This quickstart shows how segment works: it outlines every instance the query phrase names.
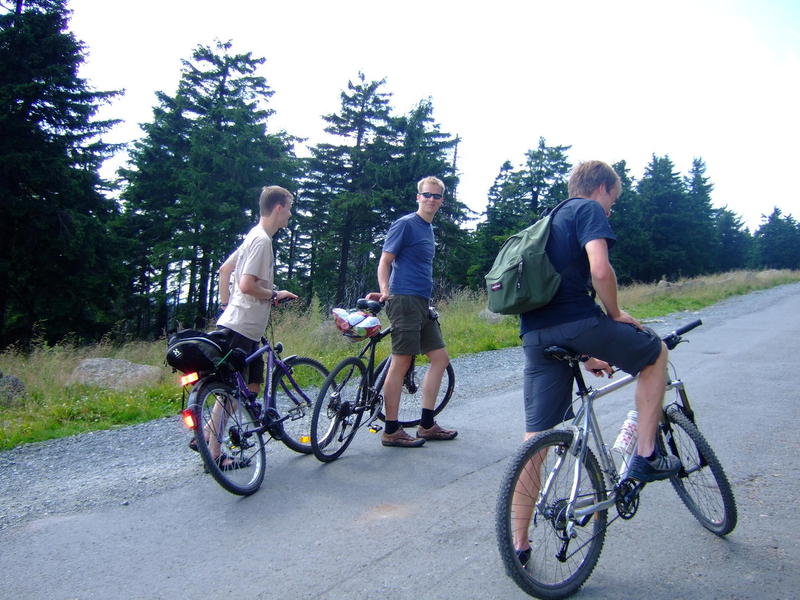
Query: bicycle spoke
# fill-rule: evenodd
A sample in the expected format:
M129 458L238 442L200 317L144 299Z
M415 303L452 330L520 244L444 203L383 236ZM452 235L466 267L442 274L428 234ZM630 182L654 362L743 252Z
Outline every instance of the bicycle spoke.
M502 558L507 572L521 588L533 595L544 598L564 597L578 589L593 570L602 547L607 526L607 510L598 511L587 518L574 521L567 516L575 469L579 464L581 472L581 487L576 497L585 506L604 500L606 496L603 479L593 454L588 451L583 460L569 452L572 434L564 431L553 431L536 437L526 443L512 461L505 476L497 507L497 533ZM516 550L530 545L531 555L524 569L516 555Z
M214 382L203 388L196 397L193 405L195 412L200 417L199 426L195 433L198 450L202 457L207 470L224 488L233 493L243 495L250 495L259 488L265 474L266 458L263 437L259 430L260 424L248 407L246 401L237 398L234 389L220 382Z
M716 456L708 443L696 427L677 406L671 406L666 413L670 423L669 430L662 429L662 433L668 432L670 438L661 441L682 460L683 468L679 474L671 479L672 485L687 507L703 526L718 535L725 535L735 528L737 520L737 512L734 496L726 476Z
M311 427L311 440L314 453L317 458L325 462L337 459L349 445L359 426L363 412L362 399L364 388L365 368L360 360L350 357L341 362L328 376L315 403Z

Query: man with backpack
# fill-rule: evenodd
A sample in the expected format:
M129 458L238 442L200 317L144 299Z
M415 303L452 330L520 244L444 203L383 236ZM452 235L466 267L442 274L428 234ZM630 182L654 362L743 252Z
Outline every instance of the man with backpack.
M521 314L521 336L526 359L524 374L524 396L527 439L572 417L571 402L573 379L568 363L544 356L544 348L557 344L590 357L584 367L596 375L613 374L612 366L638 376L635 398L638 412L638 450L627 476L646 482L666 479L678 472L681 463L677 457L660 455L655 446L656 432L661 413L666 381L667 348L657 336L618 306L616 274L609 260L609 250L617 239L608 221L613 206L621 192L621 181L612 167L600 161L587 161L574 168L568 183L569 200L552 216L546 254L562 278L557 290L548 304ZM527 524L522 519L515 535L519 560L525 565L530 554L527 536ZM535 490L528 497L537 497L538 482L530 481ZM595 295L599 297L605 312L595 302Z

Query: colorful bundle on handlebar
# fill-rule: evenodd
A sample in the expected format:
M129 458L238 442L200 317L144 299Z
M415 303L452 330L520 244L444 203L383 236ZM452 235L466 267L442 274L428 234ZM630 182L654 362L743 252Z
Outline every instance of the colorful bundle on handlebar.
M356 309L349 311L339 308L334 308L332 312L336 326L341 331L343 336L354 342L361 341L369 337L373 337L381 331L381 323L377 316L365 311Z

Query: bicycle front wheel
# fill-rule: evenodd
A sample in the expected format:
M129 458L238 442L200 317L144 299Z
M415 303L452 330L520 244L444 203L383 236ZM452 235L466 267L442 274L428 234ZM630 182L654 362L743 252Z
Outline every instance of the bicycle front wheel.
M422 403L422 390L423 382L428 371L429 364L418 365L415 361L412 367L404 376L400 401L398 419L401 427L411 427L418 426L420 422ZM443 376L439 390L434 405L434 416L438 415L447 405L453 394L455 383L455 375L452 365L448 364ZM378 391L382 390L386 374L384 370L391 361L391 356L385 359L378 365L376 372L380 374L376 387ZM385 421L385 416L382 409L377 416L381 421Z
M366 403L366 369L362 361L355 357L347 357L331 371L322 387L315 403L311 425L311 443L314 454L320 461L327 462L335 460L343 453L353 439L361 420Z
M328 375L327 369L316 360L304 357L292 357L284 361L288 371L278 368L274 371L271 385L270 402L284 420L277 426L280 439L288 447L297 452L308 454L312 453L311 438L311 423L313 415L313 405Z
M698 429L677 405L673 404L666 409L668 424L662 424L662 442L671 453L681 459L682 470L670 480L676 492L689 510L705 528L720 536L728 534L735 528L737 521L737 510L734 495L720 463L710 446Z
M233 387L222 382L213 382L204 386L190 406L196 419L195 440L206 469L222 487L232 493L245 496L256 492L262 484L266 466L266 454L263 436L258 430L260 424L245 401L240 401Z
M595 456L588 449L583 462L569 450L573 440L573 432L561 430L542 433L527 441L512 459L503 478L496 508L496 530L500 554L507 574L527 593L545 599L564 598L576 592L589 576L597 563L603 545L607 523L607 509L575 519L568 518L567 512L577 466L580 471L580 487L577 491L575 507L586 507L606 499L603 477ZM516 552L529 545L530 553L527 563L523 565ZM571 528L574 538L568 533Z

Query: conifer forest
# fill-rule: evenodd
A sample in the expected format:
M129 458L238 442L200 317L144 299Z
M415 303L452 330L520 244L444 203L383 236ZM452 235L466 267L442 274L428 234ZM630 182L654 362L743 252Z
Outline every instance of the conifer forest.
M78 75L84 56L84 45L70 32L67 0L3 0L0 4L0 197L0 348L37 339L55 342L69 336L88 341L109 335L152 340L177 325L205 327L217 313L217 269L258 219L258 196L263 185L282 185L295 194L292 221L275 238L277 284L325 307L348 306L367 291L376 291L376 269L384 235L393 220L416 209L416 181L431 174L447 183L447 196L436 219L435 296L441 299L462 288L480 289L502 241L566 197L570 147L533 139L525 155L507 157L486 195L485 213L475 213L459 200L458 133L441 131L431 100L422 98L406 115L395 112L388 83L359 72L342 84L338 111L323 116L329 141L310 146L301 158L296 151L303 140L271 127L270 86L264 72L267 58L233 52L230 41L198 46L183 62L176 91L159 91L150 121L141 125L141 136L126 148L103 142L103 137L118 121L97 119L98 107L114 103L121 90L98 91ZM646 282L747 268L800 268L800 223L776 207L752 233L734 211L711 206L712 185L703 158L695 158L688 174L678 172L669 157L653 155L641 178L633 179L624 160L613 164L624 184L611 221L619 239L610 255L621 283ZM130 158L112 181L101 178L103 160L125 150Z

